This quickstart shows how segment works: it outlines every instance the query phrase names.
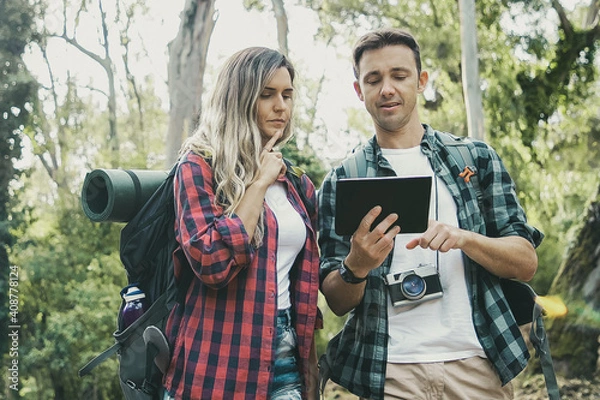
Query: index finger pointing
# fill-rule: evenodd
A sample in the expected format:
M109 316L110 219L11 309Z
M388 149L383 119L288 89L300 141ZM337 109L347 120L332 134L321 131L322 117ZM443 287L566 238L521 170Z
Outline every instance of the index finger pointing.
M276 143L282 135L282 131L277 131L269 140L265 145L264 148L267 152L270 152L272 150Z

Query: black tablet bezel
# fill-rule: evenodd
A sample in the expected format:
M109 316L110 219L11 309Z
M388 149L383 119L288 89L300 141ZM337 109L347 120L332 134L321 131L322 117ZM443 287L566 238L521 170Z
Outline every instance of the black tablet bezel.
M335 233L341 236L352 235L358 227L360 222L367 212L377 205L381 205L383 209L381 213L372 225L373 228L388 215L392 213L397 213L399 217L394 225L399 225L401 229L400 234L413 233L422 233L427 229L431 196L432 176L401 177L395 176L391 177L361 178L349 178L341 179L336 182L336 194Z

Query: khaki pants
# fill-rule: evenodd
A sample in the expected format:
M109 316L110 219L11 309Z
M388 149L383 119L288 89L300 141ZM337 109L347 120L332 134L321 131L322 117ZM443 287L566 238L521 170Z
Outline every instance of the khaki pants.
M513 400L513 388L510 382L502 388L500 380L489 361L479 356L466 359L446 362L415 364L387 364L387 371L384 391L386 399L419 400Z

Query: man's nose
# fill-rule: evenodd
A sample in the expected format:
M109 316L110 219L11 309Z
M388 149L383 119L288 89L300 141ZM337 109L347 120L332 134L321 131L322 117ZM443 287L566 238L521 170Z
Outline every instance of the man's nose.
M381 92L380 92L382 96L387 97L388 97L394 94L395 90L395 88L392 83L390 79L383 79L382 83Z

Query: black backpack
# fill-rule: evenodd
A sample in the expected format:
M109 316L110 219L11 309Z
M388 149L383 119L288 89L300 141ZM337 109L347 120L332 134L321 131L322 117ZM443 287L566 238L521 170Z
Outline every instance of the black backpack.
M127 274L128 284L135 285L145 293L150 307L145 313L126 329L122 329L124 323L118 318L117 329L114 333L115 344L94 358L79 371L80 378L87 375L98 365L116 353L119 355L119 374L121 388L126 399L158 399L162 392L162 377L168 364L170 355L167 341L163 333L169 313L173 307L185 294L185 288L178 288L174 280L172 254L177 245L174 235L174 207L173 178L176 170L176 166L171 169L166 178L122 230L120 237L120 257ZM119 311L119 317L126 302L122 301Z
M174 277L172 256L177 244L174 231L175 215L173 180L178 163L171 170L166 178L122 230L120 237L120 259L126 271L129 285L135 285L145 293L150 307L145 313L126 329L122 329L122 321L118 318L118 327L114 334L115 344L101 353L85 365L79 372L80 377L87 375L98 365L116 353L119 357L119 372L120 384L126 400L151 400L162 399L162 379L170 360L170 350L164 331L169 314L177 302L183 303L192 274L191 270L183 269L178 285ZM286 161L288 177L297 191L309 214L314 213L314 209L301 188L300 178L304 171ZM119 310L119 317L125 304L123 300Z

